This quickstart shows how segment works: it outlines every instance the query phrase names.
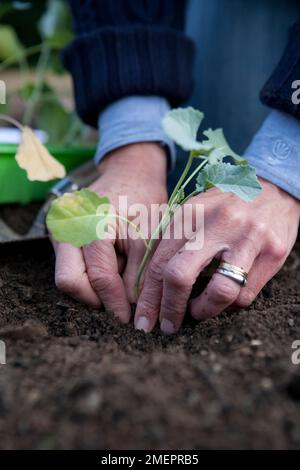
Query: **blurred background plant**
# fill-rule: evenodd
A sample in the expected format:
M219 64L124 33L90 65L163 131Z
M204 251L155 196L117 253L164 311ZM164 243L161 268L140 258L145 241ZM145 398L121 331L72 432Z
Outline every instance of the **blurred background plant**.
M69 77L65 73L60 60L60 53L63 47L73 39L71 15L66 0L42 0L24 1L0 1L0 78L6 82L7 86L6 104L1 106L1 114L7 114L19 120L23 125L27 125L41 129L47 133L48 137L47 143L52 145L63 146L91 144L94 138L89 127L84 126L74 111L73 102L71 96L71 85Z

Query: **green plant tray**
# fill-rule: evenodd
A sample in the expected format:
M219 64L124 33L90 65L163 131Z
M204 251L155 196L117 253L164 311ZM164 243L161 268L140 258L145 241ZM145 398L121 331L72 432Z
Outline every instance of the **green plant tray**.
M17 145L9 144L0 144L0 204L17 203L26 204L33 201L37 201L45 199L47 193L51 187L55 184L55 180L48 182L32 182L27 179L26 172L18 167L15 157L17 149ZM48 146L48 149L55 158L65 166L67 172L92 158L95 154L95 147L62 147Z

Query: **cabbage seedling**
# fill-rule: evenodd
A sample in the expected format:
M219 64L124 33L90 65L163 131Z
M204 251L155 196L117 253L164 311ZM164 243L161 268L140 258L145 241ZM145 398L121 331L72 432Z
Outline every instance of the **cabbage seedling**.
M232 150L225 139L222 129L209 129L203 132L205 139L201 141L197 140L198 131L204 116L201 112L191 107L171 110L163 119L162 125L165 132L176 144L189 153L186 165L169 199L166 211L149 240L145 240L138 227L134 227L143 239L146 246L144 257L139 268L136 281L136 294L138 294L141 276L147 264L153 253L158 235L164 232L176 210L194 196L209 189L214 187L224 192L230 192L236 195L246 202L251 202L262 190L255 173L255 169L248 165L247 161ZM100 197L95 193L87 189L64 195L53 202L47 217L47 226L55 240L80 247L100 238L96 228L98 223L103 221L104 225L108 222L108 217L124 218L117 215L110 215L107 209L109 202L107 198ZM186 195L186 187L194 178L196 182L195 190ZM192 163L197 162L196 168L192 170ZM230 163L223 161L229 156ZM133 225L131 221L125 219L127 223Z

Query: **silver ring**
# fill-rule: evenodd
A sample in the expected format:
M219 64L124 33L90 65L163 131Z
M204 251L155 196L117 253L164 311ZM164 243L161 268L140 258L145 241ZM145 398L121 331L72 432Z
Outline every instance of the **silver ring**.
M240 268L224 261L220 263L220 264L216 271L217 272L236 281L237 282L243 287L245 287L247 283L248 279L248 273L243 270Z

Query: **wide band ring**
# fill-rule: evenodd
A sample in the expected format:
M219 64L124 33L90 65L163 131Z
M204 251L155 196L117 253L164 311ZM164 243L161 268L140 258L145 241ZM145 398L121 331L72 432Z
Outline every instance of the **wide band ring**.
M238 283L243 287L245 287L247 283L248 279L248 273L243 270L240 268L229 263L222 261L216 271L217 272L223 275L232 279Z

